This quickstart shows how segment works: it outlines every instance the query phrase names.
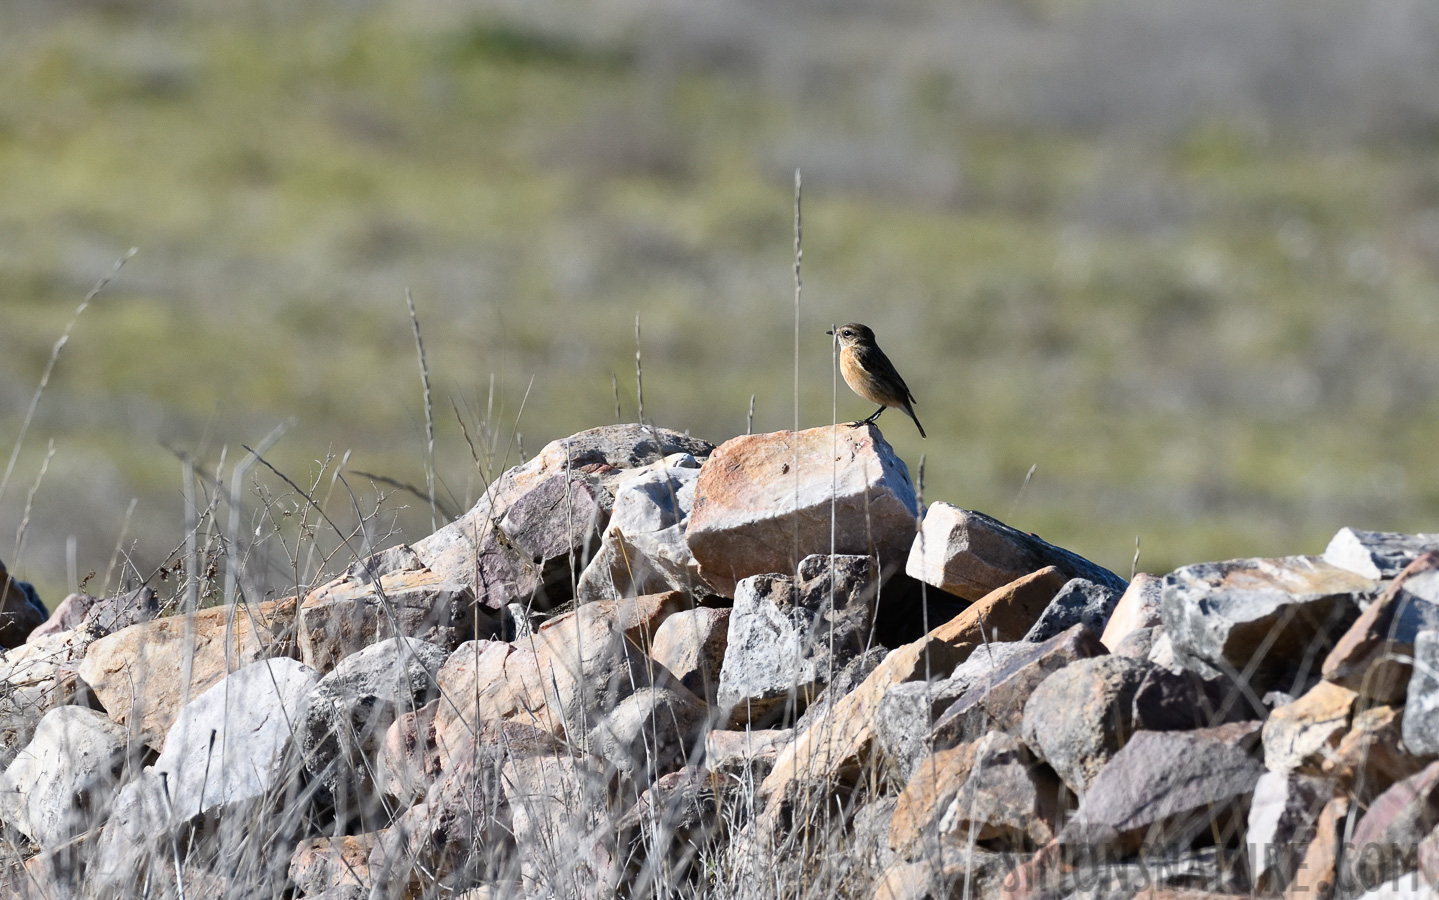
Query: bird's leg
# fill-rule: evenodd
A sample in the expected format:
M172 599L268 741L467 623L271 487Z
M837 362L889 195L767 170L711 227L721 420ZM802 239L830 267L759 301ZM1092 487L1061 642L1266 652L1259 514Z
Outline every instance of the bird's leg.
M870 416L866 419L860 421L858 424L871 424L885 411L886 407L882 405Z

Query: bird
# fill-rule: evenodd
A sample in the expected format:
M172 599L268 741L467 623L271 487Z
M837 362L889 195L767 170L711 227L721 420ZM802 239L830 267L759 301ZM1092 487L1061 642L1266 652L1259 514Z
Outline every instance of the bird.
M880 405L874 414L854 425L873 423L887 407L900 408L913 420L922 438L928 437L913 410L914 397L890 360L877 344L872 330L863 324L850 323L826 332L837 337L841 347L839 356L841 373L847 385L859 396Z

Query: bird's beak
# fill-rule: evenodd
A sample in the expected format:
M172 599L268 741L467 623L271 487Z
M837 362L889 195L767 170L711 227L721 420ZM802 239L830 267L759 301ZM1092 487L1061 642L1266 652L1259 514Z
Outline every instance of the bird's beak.
M827 330L825 333L828 335L832 335L834 334L833 330Z

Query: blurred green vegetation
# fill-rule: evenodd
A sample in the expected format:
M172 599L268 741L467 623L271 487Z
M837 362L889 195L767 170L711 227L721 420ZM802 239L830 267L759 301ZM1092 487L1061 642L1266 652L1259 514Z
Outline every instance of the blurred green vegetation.
M266 459L307 486L327 455L347 456L347 483L370 498L364 472L425 484L424 408L404 290L413 291L434 386L440 499L453 511L470 505L493 470L557 437L615 420L614 375L625 421L635 419L635 317L639 315L646 419L718 442L743 431L752 394L757 431L793 426L792 170L806 173L799 411L804 427L830 422L834 400L827 327L851 319L870 324L915 391L928 442L895 413L880 422L915 474L924 455L924 496L987 511L1128 574L1138 536L1141 571L1236 555L1316 553L1340 526L1434 532L1439 506L1439 359L1439 117L1410 97L1437 96L1433 67L1415 67L1404 40L1439 35L1439 17L1406 5L1416 24L1357 61L1289 50L1347 75L1309 77L1258 50L1196 76L1149 45L1123 43L1123 23L1199 49L1270 22L1335 48L1364 18L1288 4L1155 19L1160 3L845 4L618 6L600 3L247 5L23 0L0 11L0 446L11 447L52 346L88 289L132 245L140 251L74 327L0 505L0 556L53 602L66 592L65 541L75 536L78 575L105 569L124 528L138 569L158 566L184 538L179 454L225 480L242 454L282 422L292 425ZM429 508L400 491L387 501L410 540L430 531ZM984 28L1070 50L1019 65ZM33 498L23 549L12 544L50 441L55 455ZM841 421L872 411L838 385ZM1388 65L1409 65L1405 91L1392 89ZM491 449L473 459L459 423ZM1118 46L1143 58L1106 62ZM285 490L260 467L259 484Z

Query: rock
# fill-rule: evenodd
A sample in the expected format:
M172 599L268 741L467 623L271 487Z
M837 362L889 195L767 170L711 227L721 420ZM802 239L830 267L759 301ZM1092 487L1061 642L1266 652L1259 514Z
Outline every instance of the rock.
M1323 554L1323 559L1329 564L1352 571L1368 579L1381 580L1393 578L1424 552L1439 552L1439 534L1420 534L1412 535L1397 533L1365 531L1345 527L1335 534Z
M499 626L495 620L476 609L475 598L463 583L443 580L437 573L424 569L384 573L374 582L366 582L346 574L306 595L299 609L299 659L322 674L330 672L341 660L389 637L406 636L451 650L467 639L494 634Z
M676 684L668 687L642 687L622 700L606 714L590 733L588 746L638 787L645 788L661 777L701 759L702 737L709 725L709 710L703 702L681 686Z
M650 655L693 693L707 702L714 702L727 645L731 610L704 607L677 611L664 620L655 632Z
M44 623L49 614L32 585L13 577L0 561L0 648L11 648L21 646L30 632Z
M1139 732L1133 736L1089 783L1089 787L1074 815L1057 839L1061 844L1083 846L1104 845L1135 850L1141 843L1152 850L1163 847L1184 848L1202 834L1212 833L1220 845L1242 827L1247 818L1248 799L1264 769L1249 750L1258 740L1260 723L1250 722L1182 732Z
M74 593L67 596L44 623L34 629L26 639L26 643L33 643L43 637L67 631L83 629L90 638L102 637L134 624L155 619L159 613L158 599L155 591L147 587L142 587L124 595L113 598L100 598L82 593Z
M300 720L303 700L318 681L314 671L293 659L281 658L254 662L224 678L182 708L166 737L163 749L154 766L154 773L165 778L170 811L183 823L201 816L231 818L237 825L266 802L294 801L292 794L300 788L291 727Z
M1074 794L1083 797L1106 764L1118 753L1135 731L1134 698L1153 665L1132 658L1089 653L1092 658L1081 658L1050 672L1033 689L1022 710L1024 741L1039 758L1049 763Z
M429 787L424 801L410 808L379 833L368 859L369 870L376 897L413 897L438 887L454 891L500 877L513 879L514 832L509 799L510 785L501 771L509 759L539 755L555 755L569 752L546 732L515 722L486 722L456 750L440 777Z
M228 675L258 660L293 655L293 634L296 603L292 599L205 609L191 615L180 614L133 625L91 643L77 670L118 724L136 723L145 742L157 745L172 725L181 706Z
M619 848L631 848L632 860L628 880L645 884L685 884L693 866L706 864L701 855L712 857L715 846L723 837L728 823L724 812L738 802L742 783L736 777L714 773L700 766L687 766L655 781L615 823Z
M1115 655L1128 656L1139 659L1150 659L1156 642L1164 635L1162 625L1156 625L1137 629L1130 632L1117 642L1109 651Z
M527 601L539 588L531 571L527 578L521 554L509 553L510 534L526 534L525 523L549 518L546 503L557 496L562 499L576 479L584 480L586 491L568 491L570 501L584 492L603 510L621 471L646 466L678 452L702 459L713 449L710 443L668 430L633 424L599 427L547 444L534 458L505 472L486 488L485 494L468 513L412 546L423 565L445 581L466 585L477 599L493 610L516 600ZM604 529L605 521L591 522L566 510L565 521L572 528L578 527L585 540ZM558 589L556 596L541 598L551 605L563 602L568 586L568 552L558 557L564 572L563 582L550 585ZM525 505L520 501L535 491L541 492ZM511 516L515 506L528 506Z
M1352 849L1343 856L1341 863L1348 876L1348 883L1370 888L1417 870L1419 844L1439 823L1439 761L1414 774L1396 782L1376 798L1354 828L1350 842Z
M1418 772L1428 760L1409 754L1401 742L1402 711L1386 706L1375 706L1354 715L1350 728L1332 752L1328 753L1321 767L1325 774L1337 780L1343 789L1349 791L1361 802L1366 803L1394 783Z
M741 731L711 730L706 734L704 765L711 772L760 781L772 770L779 751L794 739L794 729L748 730Z
M305 895L312 896L329 889L351 886L367 887L369 860L376 838L375 832L356 835L344 835L336 838L326 837L312 838L301 842L291 857L288 872L290 881Z
M973 603L955 618L932 630L932 634L953 644L965 658L977 648L987 644L1021 640L1066 581L1064 574L1054 567L1046 567L1023 576L991 592Z
M1339 640L1322 665L1323 678L1359 692L1362 697L1382 703L1393 703L1403 700L1411 677L1415 636L1428 621L1439 622L1439 553L1425 553L1414 560L1391 582L1382 595L1365 609Z
M384 793L405 803L412 803L423 798L428 787L442 771L440 752L436 736L435 717L443 700L436 698L415 711L403 713L390 726L386 733L381 747L377 775L378 785Z
M581 742L599 719L637 689L651 685L683 689L668 672L640 649L635 639L650 645L656 628L685 602L685 595L674 592L616 601L593 602L546 622L533 637L513 645L496 642L467 643L452 654L438 676L441 692L451 700L441 706L435 721L442 760L447 760L452 748L461 745L473 722L514 718Z
M1329 800L1321 811L1315 826L1315 834L1304 849L1301 861L1284 893L1285 900L1332 900L1337 880L1339 855L1346 839L1345 834L1351 804L1349 798L1341 794Z
M1117 601L1101 634L1101 642L1112 651L1127 637L1138 630L1159 626L1162 621L1161 611L1164 580L1148 573L1138 573Z
M1164 577L1162 621L1178 657L1191 656L1232 674L1251 672L1249 679L1256 687L1271 682L1305 659L1319 659L1360 613L1360 602L1373 594L1375 582L1313 557L1290 557L1279 559L1244 559L1186 566Z
M974 600L1027 574L1046 567L1057 568L1065 580L1083 578L1121 594L1128 584L1117 575L1071 552L1013 528L986 515L937 501L928 508L919 534L913 541L905 571L914 578L966 599Z
M893 685L925 677L932 672L950 671L962 660L959 650L937 632L890 652L858 687L835 702L779 753L773 769L760 786L759 796L782 799L794 787L814 781L829 783L852 776L871 759L874 743L874 719L884 693Z
M862 556L808 557L799 563L797 579L782 575L757 575L741 580L736 589L717 694L717 708L729 712L731 726L766 723L775 717L771 714L788 702L804 708L838 669L863 652L871 631L877 582L872 560Z
M1439 756L1439 629L1430 628L1418 632L1415 637L1413 669L1408 686L1403 719L1403 742L1410 752L1422 756Z
M44 850L57 852L104 819L127 760L127 736L123 728L98 711L72 706L64 706L49 710L36 728L33 738L0 777L0 820L25 834ZM135 765L140 761L132 756L128 761Z
M1264 761L1269 770L1282 773L1293 772L1315 775L1322 774L1322 762L1337 746L1347 731L1358 699L1356 691L1322 680L1299 699L1275 708L1263 726Z
M908 863L902 863L887 867L880 872L870 900L935 900L939 898L998 897L1015 862L1011 854L995 852L981 847L948 846L942 854Z
M621 792L628 794L613 778L613 771L590 757L573 755L565 756L530 756L506 761L500 775L505 786L516 849L519 857L522 888L530 892L553 896L611 897L620 881L624 867L616 857L614 823L607 809Z
M826 713L833 704L860 685L883 661L889 651L885 646L875 646L852 659L832 675L831 679L794 723L796 732L803 730Z
M1252 883L1258 892L1265 895L1274 895L1283 891L1298 870L1305 849L1314 838L1319 817L1323 807L1333 794L1334 785L1331 780L1289 772L1266 771L1258 780L1251 801L1245 837Z
M938 843L941 837L963 846L973 841L998 842L1008 849L1045 844L1054 837L1060 812L1060 784L1054 774L1037 762L1018 738L996 730L973 742L937 752L919 763L914 777L899 796L889 832L889 845L901 858L910 859L925 855L927 845Z
M687 454L674 454L661 465L631 470L619 474L612 512L599 549L580 576L577 592L580 603L680 590L698 597L710 593L684 537L699 474L699 463Z
M1097 636L1103 633L1111 614L1121 595L1121 591L1083 578L1073 578L1064 584L1023 640L1035 643L1041 643L1081 623Z
M388 729L401 714L416 711L438 695L436 677L449 655L445 649L413 638L396 637L383 640L341 660L335 669L308 690L295 720L306 770L327 789L335 805L337 818L342 822L356 816L367 822L370 816L383 816L382 811L374 808L378 792L374 775L380 768L381 745Z
M1054 672L1065 671L1077 661L1104 654L1104 648L1092 632L1082 625L1076 625L1067 631L1025 652L1012 657L981 677L938 717L930 733L931 746L937 749L975 740L993 729L1018 736L1026 719L1026 704ZM969 658L986 655L986 649L981 647Z
M986 683L991 673L1018 656L1035 653L1036 645L1022 641L989 643L978 653L973 653L946 678L905 682L889 688L881 699L875 718L875 734L885 774L891 781L902 785L910 780L919 761L932 751L930 732L937 718L957 700L977 684Z
M7 651L0 658L0 746L0 764L9 765L21 748L29 743L39 722L50 709L73 703L83 705L90 692L74 671L75 661L82 657L90 641L70 631L45 637Z
M702 466L685 537L705 581L722 595L732 597L740 580L753 575L794 572L799 561L808 555L836 553L877 557L880 572L898 563L910 549L919 510L906 467L873 424L864 427L828 426L801 431L738 436L718 447Z

